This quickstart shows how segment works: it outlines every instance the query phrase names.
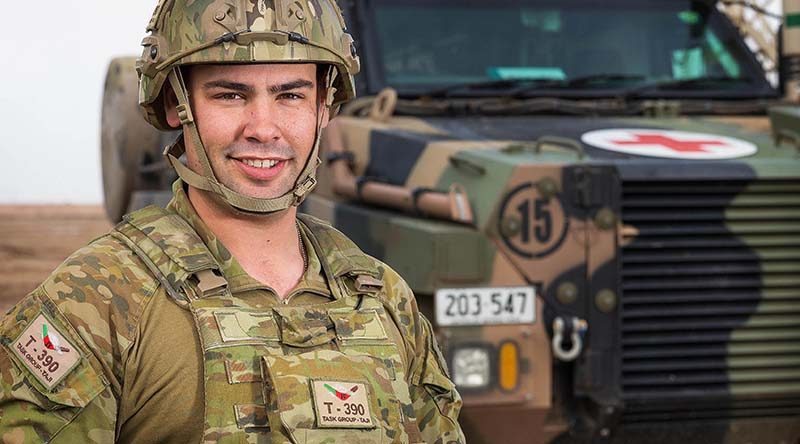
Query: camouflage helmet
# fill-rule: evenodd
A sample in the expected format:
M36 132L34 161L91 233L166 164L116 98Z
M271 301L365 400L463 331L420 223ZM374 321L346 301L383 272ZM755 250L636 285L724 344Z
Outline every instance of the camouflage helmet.
M355 96L353 77L360 67L351 36L347 33L341 11L334 0L160 0L147 28L149 35L144 38L142 56L136 61L139 78L139 102L149 123L161 130L169 129L163 97L165 82L169 82L177 98L177 111L184 129L183 135L191 140L201 171L194 171L178 160L186 149L181 139L165 150L165 156L181 178L191 186L206 191L236 209L252 213L268 214L299 205L315 186L322 118L319 111L314 146L292 189L276 198L257 198L241 194L222 184L214 174L193 116L187 90L180 68L187 65L206 64L279 63L315 63L329 66L325 80L327 96L325 103L333 114L338 106Z
M214 63L305 62L330 64L336 68L334 106L350 101L355 95L353 77L361 69L351 35L347 33L344 19L335 0L160 0L147 27L148 35L142 41L143 53L136 63L140 79L139 102L149 123L162 130L169 130L161 97L164 85L170 71L176 66Z

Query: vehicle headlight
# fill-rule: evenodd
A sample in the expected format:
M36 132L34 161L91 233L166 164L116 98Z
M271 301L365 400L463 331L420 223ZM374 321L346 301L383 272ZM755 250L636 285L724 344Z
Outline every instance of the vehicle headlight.
M488 349L479 347L465 347L454 350L453 355L453 381L457 387L462 388L470 389L487 387L490 382L490 354Z

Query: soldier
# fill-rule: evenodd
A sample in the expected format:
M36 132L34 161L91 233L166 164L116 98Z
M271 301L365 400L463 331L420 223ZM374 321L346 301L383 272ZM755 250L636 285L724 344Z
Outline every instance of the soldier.
M183 135L165 153L180 177L167 210L151 207L130 214L109 233L72 255L40 286L16 305L1 321L0 333L0 439L4 443L41 442L252 442L291 443L465 442L456 419L462 402L449 378L428 321L420 314L410 289L392 269L361 252L350 240L320 220L298 215L296 207L314 186L320 132L340 104L354 97L353 75L360 67L338 6L331 0L161 0L150 22L137 66L140 76L140 103L149 122L160 129L183 127ZM187 166L178 160L185 151Z

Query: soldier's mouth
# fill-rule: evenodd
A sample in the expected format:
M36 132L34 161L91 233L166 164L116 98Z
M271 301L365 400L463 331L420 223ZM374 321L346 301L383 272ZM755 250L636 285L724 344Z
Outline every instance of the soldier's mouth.
M245 158L232 158L239 169L252 179L263 181L272 179L279 175L289 161L285 159L267 159Z
M258 168L271 168L284 161L276 159L266 159L262 160L254 159L236 159L247 165Z

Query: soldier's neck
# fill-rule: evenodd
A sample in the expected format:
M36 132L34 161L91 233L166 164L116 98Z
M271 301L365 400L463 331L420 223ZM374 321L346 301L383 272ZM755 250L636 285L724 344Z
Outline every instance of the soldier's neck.
M272 288L281 299L285 298L301 278L304 270L304 263L296 222L296 206L283 211L268 215L251 215L226 209L205 193L189 187L188 193L189 199L201 219L229 251L249 275Z

